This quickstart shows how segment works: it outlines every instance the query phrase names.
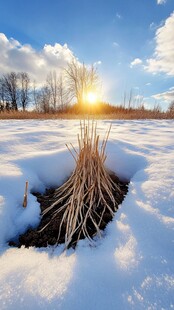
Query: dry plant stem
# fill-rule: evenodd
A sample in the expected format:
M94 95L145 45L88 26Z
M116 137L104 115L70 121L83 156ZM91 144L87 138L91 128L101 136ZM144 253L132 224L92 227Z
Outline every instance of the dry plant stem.
M27 206L28 190L28 181L26 181L25 188L25 190L23 202L23 207L26 208Z
M81 236L86 237L91 240L90 225L94 226L95 234L100 235L100 226L102 222L104 222L103 216L106 211L113 217L114 213L113 210L116 210L118 205L114 197L113 192L117 192L120 193L120 189L112 180L104 165L106 158L105 150L111 128L110 126L99 152L99 135L97 135L97 125L94 121L80 122L80 134L77 135L79 151L77 151L71 143L72 150L66 145L76 163L76 167L73 173L66 183L65 183L55 191L55 195L50 201L51 205L43 212L43 216L54 208L53 216L51 220L42 230L44 230L54 218L60 214L63 214L59 228L57 242L59 242L62 227L65 227L65 249L73 242L77 242L81 237ZM61 202L62 206L58 207Z

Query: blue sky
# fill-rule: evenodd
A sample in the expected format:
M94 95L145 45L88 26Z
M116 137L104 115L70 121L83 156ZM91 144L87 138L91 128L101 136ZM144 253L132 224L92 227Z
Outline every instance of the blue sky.
M158 103L165 109L174 97L174 54L173 50L174 42L174 0L87 0L41 0L32 0L28 1L18 0L0 0L0 48L1 52L0 59L0 75L12 70L28 71L34 79L46 78L46 70L51 70L57 66L61 66L66 63L71 54L78 58L80 62L84 62L88 64L98 63L98 70L103 82L103 99L113 104L119 104L122 100L124 92L130 93L131 88L139 103L142 97L148 106Z

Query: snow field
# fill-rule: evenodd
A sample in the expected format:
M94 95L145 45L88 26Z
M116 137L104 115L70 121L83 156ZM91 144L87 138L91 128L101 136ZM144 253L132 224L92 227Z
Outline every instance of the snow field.
M69 176L75 165L73 158L67 149L64 143L72 143L77 147L77 135L79 128L79 122L66 120L42 121L33 120L15 121L1 121L0 126L0 273L0 309L61 309L65 310L96 309L174 309L174 175L174 121L159 120L129 121L112 121L112 127L107 148L107 157L106 166L115 172L123 179L130 180L129 192L114 218L103 233L103 239L96 239L92 246L87 240L80 241L76 251L72 249L62 253L63 246L38 249L10 248L7 243L9 239L25 231L28 227L38 225L40 218L40 207L31 191L42 191L49 186L58 186ZM29 180L29 190L28 205L26 209L22 208L25 180ZM111 121L98 121L98 131L102 139Z

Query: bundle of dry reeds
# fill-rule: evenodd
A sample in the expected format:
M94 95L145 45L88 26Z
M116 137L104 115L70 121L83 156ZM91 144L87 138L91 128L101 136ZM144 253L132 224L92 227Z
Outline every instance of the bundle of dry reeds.
M111 127L111 125L103 141L99 146L99 136L97 133L97 127L96 123L87 121L87 122L80 123L80 134L78 134L78 152L72 144L71 149L67 146L76 162L76 166L74 171L68 180L62 186L55 190L54 196L51 200L51 205L43 211L43 216L44 216L51 211L51 219L45 226L42 231L57 217L61 217L57 242L58 244L60 235L63 229L65 233L65 248L69 247L73 242L77 243L78 239L86 237L90 239L96 234L100 235L100 229L101 225L104 220L104 214L107 212L112 218L118 206L119 202L116 198L118 192L118 198L121 190L118 185L114 183L104 165L106 158L105 150Z

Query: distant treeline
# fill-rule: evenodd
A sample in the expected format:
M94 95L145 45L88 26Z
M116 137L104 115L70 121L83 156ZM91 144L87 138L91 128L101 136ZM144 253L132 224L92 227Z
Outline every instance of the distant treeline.
M21 110L25 111L29 108L41 112L45 113L57 111L62 109L71 102L69 102L70 97L65 89L62 76L57 76L56 72L51 72L47 77L45 82L43 86L37 86L36 82L32 83L28 73L24 72L20 72L18 73L14 72L10 72L2 77L0 80L0 111L16 111Z
M119 117L130 118L137 115L137 117L158 118L174 118L174 101L171 102L166 112L163 112L160 106L156 105L150 110L145 108L144 102L142 96L134 96L131 90L129 94L124 93L123 101L119 106L115 106L102 102L98 102L94 105L85 103L85 94L99 91L100 80L95 65L87 66L84 64L80 64L74 61L72 61L60 72L53 71L48 74L43 85L39 85L36 81L32 83L29 74L26 72L11 72L2 76L0 79L0 106L1 118L3 113L22 111L25 112L32 109L36 114L49 114L64 113L72 115L75 114L79 115L80 114L107 115L111 114Z
M0 111L16 111L21 110L26 111L28 107L32 107L34 111L45 113L55 112L64 110L74 102L78 103L78 105L82 105L84 100L84 94L92 90L96 90L99 78L96 67L92 65L88 66L81 64L74 60L67 64L67 67L58 72L54 71L49 73L46 78L45 82L42 86L36 81L32 83L29 74L26 72L11 72L2 76L0 79Z

